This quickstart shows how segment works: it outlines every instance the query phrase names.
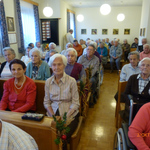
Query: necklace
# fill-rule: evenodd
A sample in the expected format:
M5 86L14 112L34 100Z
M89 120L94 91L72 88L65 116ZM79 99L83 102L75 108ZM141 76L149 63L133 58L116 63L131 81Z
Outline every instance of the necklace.
M26 78L25 77L24 75L24 79L20 87L17 87L17 85L14 79L14 84L16 88L17 89L21 89L24 83Z

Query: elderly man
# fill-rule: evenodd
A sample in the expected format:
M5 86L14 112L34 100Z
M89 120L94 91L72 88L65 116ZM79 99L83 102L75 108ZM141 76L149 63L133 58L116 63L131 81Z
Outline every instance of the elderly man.
M73 44L73 35L72 37L73 30L71 29L70 28L67 34L65 34L64 39L64 50L65 48L66 43L68 43L68 42L72 44Z
M56 44L52 42L50 43L49 44L49 50L46 54L45 59L45 61L49 60L50 55L51 51L51 50L55 50L56 48Z
M141 52L143 51L143 45L146 44L147 44L147 40L148 39L144 38L142 40L142 45L139 45L136 50L136 51Z
M128 81L128 80L131 75L140 73L140 70L138 66L139 58L139 53L136 51L132 51L134 52L130 52L128 55L128 58L130 63L123 66L122 70L121 71L120 77L120 81Z
M78 57L82 55L83 52L82 47L78 42L79 41L75 40L73 42L73 47L77 52L78 56L77 57L78 60Z
M122 47L122 49L124 53L124 61L126 62L128 59L127 58L130 51L130 44L129 46L128 42L126 38L123 42Z
M112 45L111 47L109 55L110 55L110 59L111 69L110 73L114 72L113 71L113 66L115 60L118 71L120 70L120 62L122 54L122 49L120 45L118 44L118 40L115 40L114 43L113 47Z
M150 45L149 44L145 44L144 46L143 44L143 52L140 53L140 60L141 60L146 57L149 57L150 59Z
M96 93L97 77L97 73L99 73L99 63L100 65L99 61L98 57L97 57L94 55L95 51L95 46L93 44L89 44L87 48L87 53L85 55L81 55L78 60L78 63L82 64L84 67L84 68L88 68L90 67L92 68L92 72L90 81L92 84L91 88L92 90L93 100L91 101L91 105L93 105L93 102L96 102L96 96L95 98Z
M28 134L19 128L17 127L12 124L5 122L1 120L0 121L0 149L3 150L38 150L38 147L34 139Z

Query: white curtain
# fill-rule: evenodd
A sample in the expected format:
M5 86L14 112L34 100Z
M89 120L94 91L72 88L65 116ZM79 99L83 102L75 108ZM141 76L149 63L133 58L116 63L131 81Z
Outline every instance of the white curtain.
M70 29L73 29L74 30L74 18L73 13L70 13ZM74 37L72 38L75 38L75 34L74 36L75 32L73 32L72 36Z
M35 43L36 41L35 33L35 29L34 14L33 5L29 3L22 1L20 1L21 9L21 13L23 26L24 42L25 47L27 47L29 43Z

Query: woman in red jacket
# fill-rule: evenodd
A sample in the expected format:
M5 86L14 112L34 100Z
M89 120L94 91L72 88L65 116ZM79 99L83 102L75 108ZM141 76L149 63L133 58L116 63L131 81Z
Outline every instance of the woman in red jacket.
M29 111L31 112L36 110L35 100L36 96L36 86L33 80L26 76L24 74L26 70L26 65L22 61L18 59L15 59L11 61L9 67L13 76L14 77L10 79L5 82L4 85L3 90L4 88L3 95L3 96L0 103L0 110L8 110L16 112L25 112Z

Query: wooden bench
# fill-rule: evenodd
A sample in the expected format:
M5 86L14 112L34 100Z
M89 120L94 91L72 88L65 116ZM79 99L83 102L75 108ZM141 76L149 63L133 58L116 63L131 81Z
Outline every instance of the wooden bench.
M2 119L2 120L13 124L20 128L32 136L35 140L39 148L39 150L59 150L58 145L56 145L54 141L56 138L56 130L55 125L56 127L55 121L54 123L53 118L49 117L44 117L44 119L42 121L38 122L39 121L22 120L21 118L24 113L13 112L7 111L0 111L0 119Z
M19 114L12 112L2 111L4 116L3 118L1 111L0 114L0 119L1 119L8 122L12 123L19 127L28 133L32 136L35 137L35 135L31 132L33 132L32 129L34 129L34 125L33 127L28 125L29 124L23 124L26 122L23 120L21 119L22 113L17 113ZM44 107L43 102L45 93L44 89L45 85L45 81L35 80L34 81L35 83L37 88L36 103L36 108L37 108L36 112L39 113L46 114L46 109ZM75 149L78 145L80 139L82 127L83 117L81 116L80 115L78 127L77 128L73 134L71 138L71 140L70 147L73 148L69 150L75 150L74 147ZM39 135L37 134L35 139L37 142L40 139L44 140L48 138L47 136L44 136L46 132L50 133L46 129L45 131L41 131ZM8 79L4 79L0 78L0 92L3 92L3 86L4 82ZM49 121L50 123L51 123L53 119L49 117L45 117L44 119L44 126L46 121L47 123L48 121L49 119L51 121ZM19 116L19 124L14 122L14 119L13 116L17 116ZM42 125L43 123L39 122L38 127L39 129L41 124ZM53 140L56 138L51 137L53 138L52 140L55 146L55 144ZM9 113L14 115L9 115L7 116L8 112ZM48 150L43 148L39 150ZM47 126L45 127L50 128L50 125L49 123L49 126ZM34 122L32 121L25 121L27 122ZM38 122L33 121L37 124ZM54 128L56 127L53 124ZM36 130L38 133L38 129ZM42 144L40 144L41 146L42 148ZM42 138L38 137L41 136ZM10 118L11 116L13 118ZM25 129L27 128L28 130ZM22 126L23 125L25 126ZM26 127L27 126L29 127ZM37 137L37 140L36 139Z

